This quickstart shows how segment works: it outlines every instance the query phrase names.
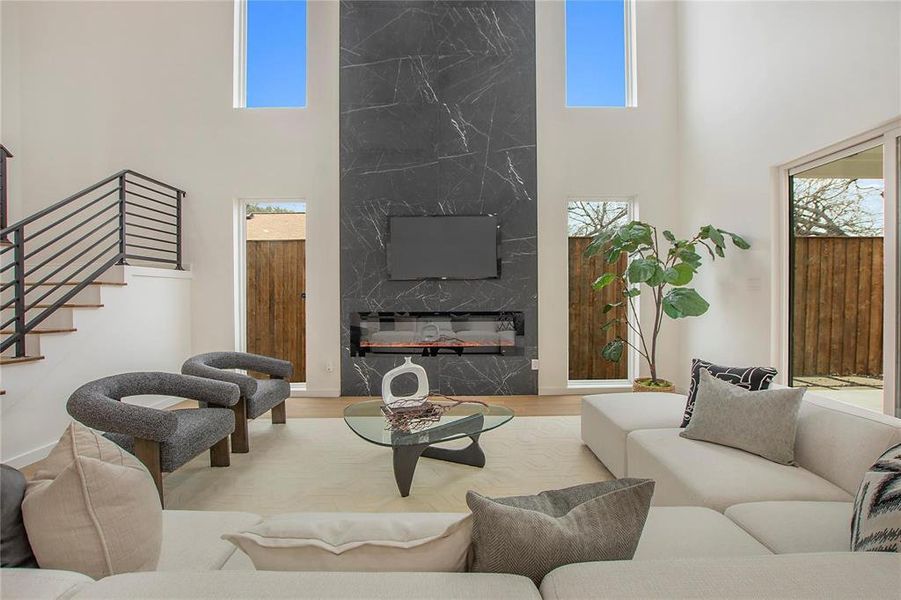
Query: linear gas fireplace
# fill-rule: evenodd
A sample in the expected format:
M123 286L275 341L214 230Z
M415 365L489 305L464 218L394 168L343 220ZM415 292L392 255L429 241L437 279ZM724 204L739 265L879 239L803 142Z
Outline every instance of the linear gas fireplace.
M350 318L350 356L363 357L372 354L415 354L425 357L444 355L482 354L516 356L523 355L524 321L522 312L503 311L499 312L385 312L351 313Z

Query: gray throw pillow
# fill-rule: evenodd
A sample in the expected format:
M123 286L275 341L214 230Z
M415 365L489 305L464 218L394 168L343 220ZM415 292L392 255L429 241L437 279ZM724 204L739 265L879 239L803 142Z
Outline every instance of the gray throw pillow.
M699 387L691 420L686 428L680 433L681 437L724 445L750 452L777 463L795 466L794 450L799 410L805 389L787 388L749 391L714 377L707 370L702 370Z
M626 479L584 484L560 490L542 492L533 496L521 496L492 499L471 491L467 493L467 503L473 514L472 531L472 549L470 571L517 574L529 577L538 585L545 575L557 567L572 563L608 560L627 560L633 557L646 520L654 487L652 479Z
M21 507L27 483L23 474L16 469L5 464L0 466L0 562L4 568L37 568L38 565L28 539L24 524Z
M865 474L855 498L851 530L851 551L901 552L901 443L886 451Z

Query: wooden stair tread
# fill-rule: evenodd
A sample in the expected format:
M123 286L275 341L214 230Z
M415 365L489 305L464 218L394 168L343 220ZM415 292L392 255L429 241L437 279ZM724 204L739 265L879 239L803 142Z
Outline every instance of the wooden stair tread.
M19 364L38 361L44 359L44 356L26 356L22 357L0 357L0 365L4 365Z
M70 333L78 331L76 328L54 328L42 329L38 328L30 331L25 335L44 334L49 334ZM0 331L0 335L11 335L15 333L14 331L10 330L3 330L5 331Z
M101 304L77 304L68 303L60 305L59 304L59 308L88 308L92 309L97 308L101 308L105 305ZM38 308L49 308L53 306L52 304L38 304L27 307L27 310Z
M35 284L30 282L26 282L26 286L37 286L41 287L50 286L75 286L83 282L47 282L39 284ZM89 286L127 286L127 282L110 282L94 281L88 283Z

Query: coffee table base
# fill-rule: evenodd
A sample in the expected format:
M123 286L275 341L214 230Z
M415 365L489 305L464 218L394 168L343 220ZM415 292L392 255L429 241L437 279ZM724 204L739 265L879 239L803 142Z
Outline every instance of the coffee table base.
M393 463L395 479L402 498L409 496L412 481L418 461L420 456L482 468L486 463L486 457L478 442L479 434L469 436L472 443L463 449L451 449L435 447L428 444L401 446L394 446L393 451Z

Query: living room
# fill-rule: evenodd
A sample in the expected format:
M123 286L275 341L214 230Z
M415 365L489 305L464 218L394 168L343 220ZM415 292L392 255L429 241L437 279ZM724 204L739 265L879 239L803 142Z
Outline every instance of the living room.
M0 130L3 202L0 255L0 459L22 473L3 487L22 490L14 511L30 542L31 569L2 569L3 597L283 597L823 597L887 597L880 585L900 583L898 506L856 527L884 529L882 552L850 552L855 498L884 472L886 505L899 493L899 178L901 127L901 2L559 0L30 2L0 2ZM124 461L142 498L117 497L110 510L156 515L120 540L156 557L86 566L92 541L45 549L74 509L28 528L29 514L78 460ZM585 539L609 526L617 528L617 550L584 543ZM490 550L492 543L514 548L526 539L525 567ZM683 588L663 582L686 569L709 573ZM266 552L281 527L305 543ZM511 537L485 538L488 520ZM627 494L638 516L613 504ZM762 404L742 412L749 393Z

